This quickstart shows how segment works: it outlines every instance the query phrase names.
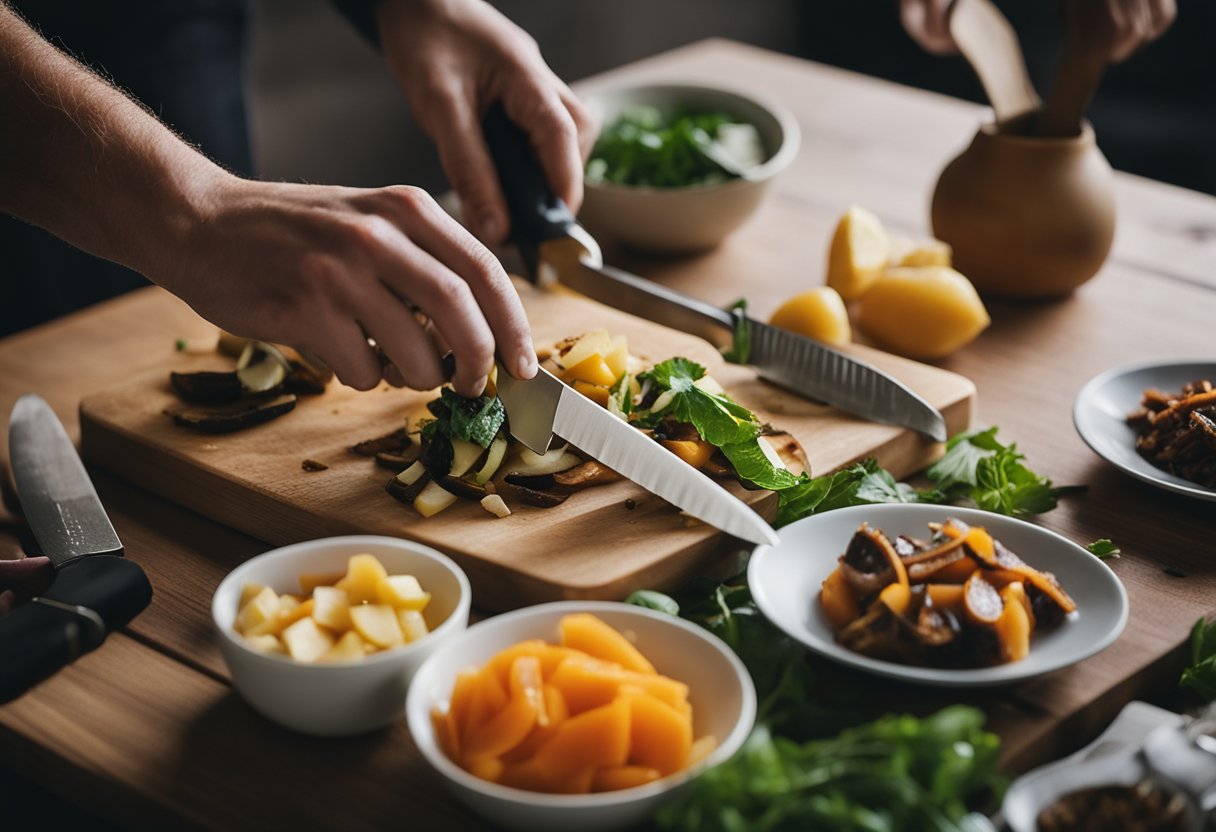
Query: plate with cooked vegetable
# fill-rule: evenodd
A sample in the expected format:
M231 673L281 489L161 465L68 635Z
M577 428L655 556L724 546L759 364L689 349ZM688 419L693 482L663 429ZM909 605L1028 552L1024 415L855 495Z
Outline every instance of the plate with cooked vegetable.
M849 507L815 515L780 529L780 545L758 547L749 565L748 582L759 609L777 626L814 651L840 663L883 676L930 685L961 687L998 685L1023 680L1071 665L1104 649L1118 637L1127 621L1128 605L1125 589L1109 567L1082 547L1053 532L1024 521L979 510L923 504L886 504Z
M1094 378L1080 391L1074 405L1074 423L1079 434L1094 452L1129 475L1163 489L1207 500L1216 499L1216 360L1198 360L1144 363L1115 368Z

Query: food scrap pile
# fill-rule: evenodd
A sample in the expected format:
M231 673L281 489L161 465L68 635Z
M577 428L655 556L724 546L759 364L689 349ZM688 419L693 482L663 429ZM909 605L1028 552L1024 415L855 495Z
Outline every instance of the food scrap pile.
M1199 380L1186 384L1177 395L1151 388L1144 391L1142 399L1143 409L1129 416L1127 421L1138 433L1136 445L1140 454L1155 466L1170 473L1209 488L1216 488L1216 390L1210 380Z
M776 489L793 485L807 468L806 456L791 435L772 430L726 394L701 365L684 358L673 358L647 369L629 353L626 337L597 330L560 342L545 365L577 391L643 432L687 463L716 478L736 478L748 487ZM358 444L350 450L400 472L385 485L389 494L429 518L462 499L477 500L491 514L503 518L520 505L548 508L561 504L574 492L620 480L619 474L563 444L539 455L509 437L505 413L491 383L483 396L463 398L447 387L428 406L429 416L406 430Z
M560 646L532 638L503 649L482 667L461 670L447 704L432 711L432 721L445 754L475 776L515 788L554 793L581 793L610 791L647 784L703 760L717 745L713 735L695 739L688 685L658 673L653 665L625 636L592 614L571 614L560 619Z
M837 567L823 583L819 599L826 617L837 629L836 640L845 647L875 658L908 664L944 667L982 667L1017 661L1028 655L1034 629L1057 627L1077 606L1051 574L1034 569L980 527L970 527L955 518L943 523L929 525L933 535L927 542L900 535L893 542L881 531L864 524L855 533Z

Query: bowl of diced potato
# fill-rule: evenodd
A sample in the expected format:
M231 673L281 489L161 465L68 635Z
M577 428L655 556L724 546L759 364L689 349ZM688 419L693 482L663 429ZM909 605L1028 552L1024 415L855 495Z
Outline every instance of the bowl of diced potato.
M657 807L691 782L697 773L731 757L749 736L756 714L756 692L747 670L727 645L707 631L678 617L625 603L572 601L543 604L492 617L473 626L432 655L417 672L406 703L407 723L419 751L449 787L472 810L502 827L539 832L576 829L582 832L631 828L650 819Z
M236 689L260 714L299 732L322 736L344 736L374 731L400 718L411 678L428 656L467 628L472 594L466 575L451 559L428 546L385 536L345 536L307 541L272 550L243 563L221 582L213 597L212 612L222 652Z

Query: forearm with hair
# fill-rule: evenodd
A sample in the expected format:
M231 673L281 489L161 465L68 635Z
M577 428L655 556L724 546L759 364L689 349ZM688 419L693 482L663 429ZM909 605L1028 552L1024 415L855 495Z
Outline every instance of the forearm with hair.
M0 210L44 228L81 249L128 266L153 278L167 267L173 243L183 238L204 208L211 187L228 175L183 141L127 96L46 42L0 0Z

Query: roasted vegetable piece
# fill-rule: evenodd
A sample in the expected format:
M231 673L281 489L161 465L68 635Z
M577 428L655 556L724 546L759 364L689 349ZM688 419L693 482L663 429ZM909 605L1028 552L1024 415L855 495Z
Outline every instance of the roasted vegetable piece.
M563 617L560 624L561 642L563 647L579 650L595 658L614 663L632 671L651 674L656 672L654 666L642 655L640 651L619 632L595 616L588 614L572 614Z
M589 460L579 466L551 475L553 483L567 488L578 489L605 484L621 480L621 475L596 460Z
M184 405L167 408L165 412L177 424L207 433L226 433L268 422L294 409L297 400L294 394L284 394L270 398L260 398L248 397L224 404L204 405Z
M1000 593L1004 606L1000 617L994 626L999 640L1003 660L1007 662L1019 661L1029 654L1030 638L1033 628L1033 622L1028 612L1029 607L1022 584L1015 582L1005 587Z
M821 584L820 601L825 614L834 627L839 628L843 627L860 616L861 608L853 589L845 578L841 568L837 566Z
M977 569L967 581L964 587L964 608L969 618L978 624L991 625L998 621L1004 608L1004 602L996 588L984 578L983 571Z
M235 372L222 372L203 371L188 373L170 372L170 382L179 397L188 402L209 404L230 402L239 399L245 392Z

